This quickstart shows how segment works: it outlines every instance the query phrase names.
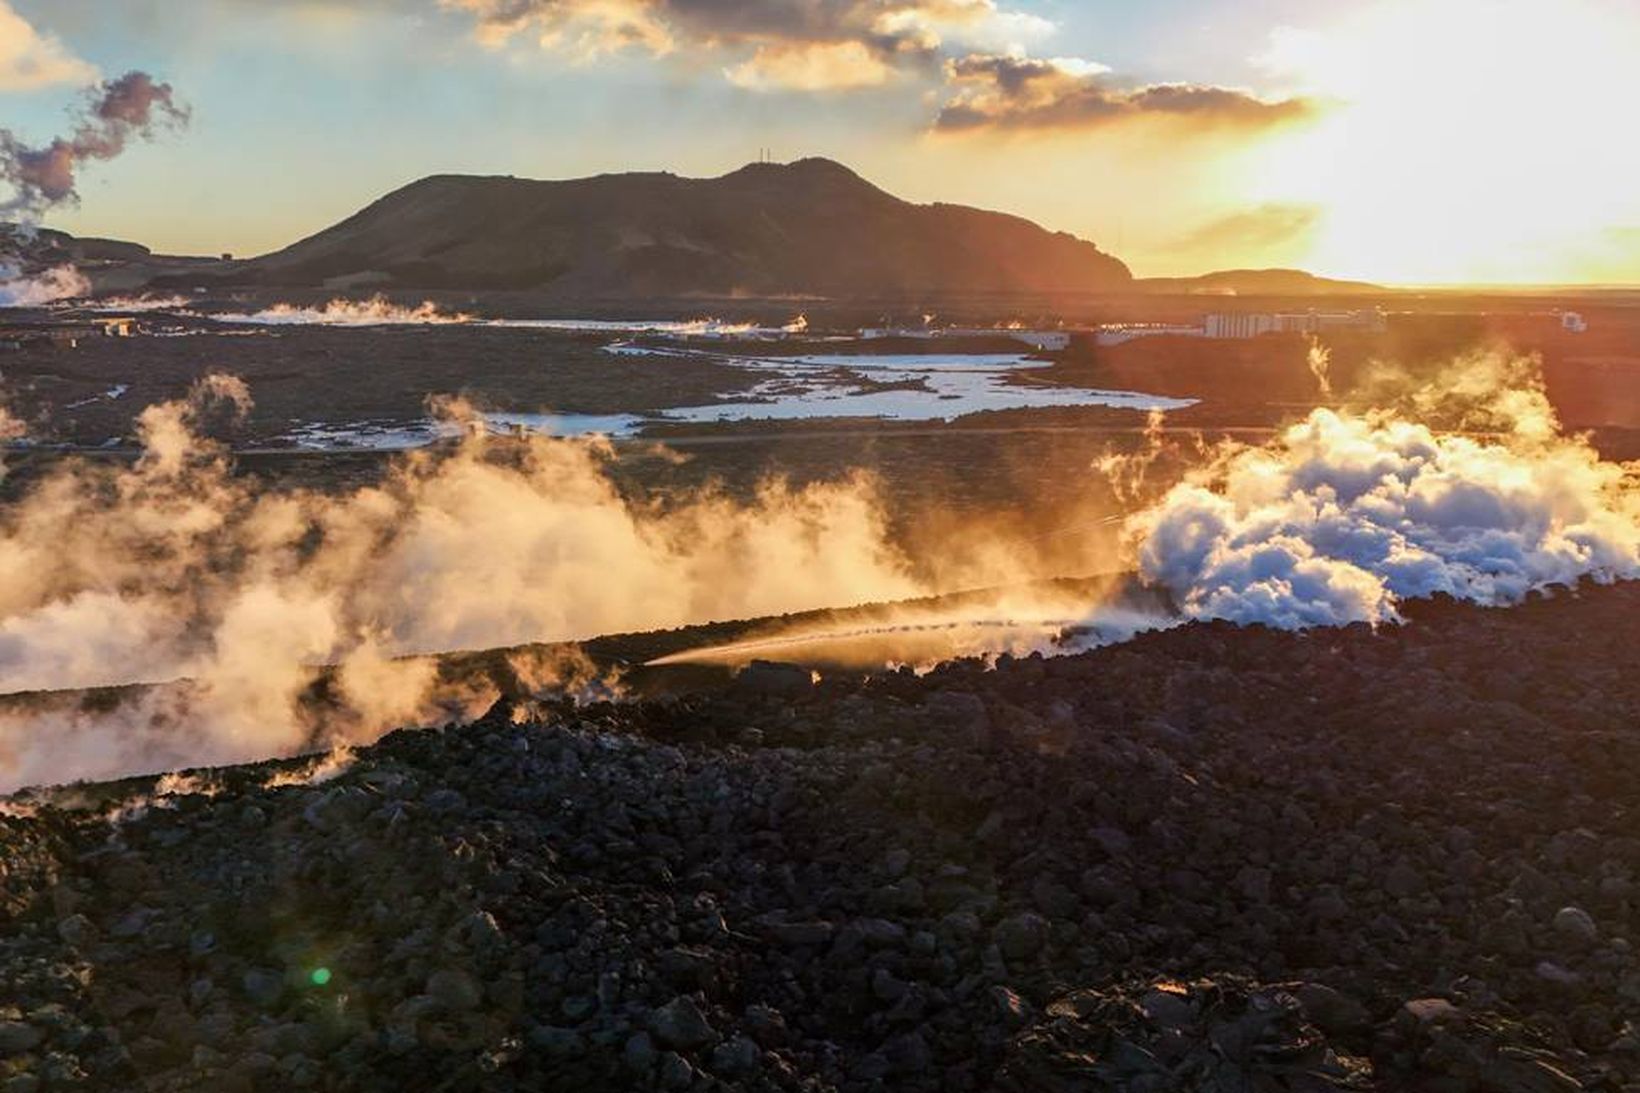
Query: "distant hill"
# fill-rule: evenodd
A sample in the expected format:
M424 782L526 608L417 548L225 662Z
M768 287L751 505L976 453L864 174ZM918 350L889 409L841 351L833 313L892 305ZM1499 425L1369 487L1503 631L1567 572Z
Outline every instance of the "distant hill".
M14 224L0 222L0 271L36 275L51 268L71 265L90 282L94 292L130 292L152 284L167 283L175 287L190 288L232 266L218 258L154 254L147 246L132 242L90 237L78 237L60 230L40 227L26 232Z
M1243 270L1221 271L1193 277L1149 278L1134 281L1137 291L1158 294L1243 295L1256 296L1306 296L1378 294L1387 291L1381 286L1365 282L1328 279L1301 270L1289 269Z
M149 248L135 243L95 238L81 238L55 229L39 228L27 233L13 223L0 223L0 252L29 264L41 267L66 263L112 262L141 262L153 257Z
M608 175L573 181L535 181L504 177L433 176L398 190L337 225L273 254L236 265L230 276L243 283L302 287L543 290L577 296L800 295L843 297L905 293L1035 293L1128 291L1133 281L1127 266L1087 241L1047 230L1019 217L948 204L918 205L895 198L834 161L807 159L786 165L754 164L716 179L691 179L663 173Z

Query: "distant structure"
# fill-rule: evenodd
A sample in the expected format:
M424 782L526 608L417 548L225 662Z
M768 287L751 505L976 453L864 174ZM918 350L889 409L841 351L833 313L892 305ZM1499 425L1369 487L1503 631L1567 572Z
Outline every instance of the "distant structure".
M1095 329L1095 340L1097 345L1105 347L1117 346L1140 338L1162 336L1201 337L1205 336L1203 327L1177 324L1126 323L1122 324L1104 324Z
M1213 339L1251 339L1277 331L1276 316L1271 313L1216 313L1205 316L1202 330L1203 336Z
M1587 333L1588 325L1584 317L1579 313L1569 311L1560 313L1560 321L1562 329L1567 332L1578 334Z
M1305 334L1312 335L1345 330L1383 332L1388 326L1383 310L1373 308L1347 312L1327 313L1312 311L1297 313L1271 313L1239 312L1206 314L1199 325L1152 323L1121 323L1100 325L1094 331L1096 344L1106 347L1117 346L1140 338L1164 336L1233 340L1247 340L1270 334Z
M1070 348L1073 333L1066 331L1052 331L1017 328L947 328L921 327L917 328L866 328L859 331L861 340L906 339L930 340L953 338L1007 338L1024 344L1041 352L1057 352Z
M119 337L131 337L139 330L134 318L111 318L71 324L42 322L36 323L16 323L0 325L0 350L17 351L30 349L69 350L77 349L82 340L100 336Z
M1300 313L1216 313L1207 315L1203 321L1203 336L1212 339L1249 339L1272 333L1287 334L1316 334L1344 330L1382 332L1388 325L1382 309L1372 308L1347 312L1327 313L1312 311Z

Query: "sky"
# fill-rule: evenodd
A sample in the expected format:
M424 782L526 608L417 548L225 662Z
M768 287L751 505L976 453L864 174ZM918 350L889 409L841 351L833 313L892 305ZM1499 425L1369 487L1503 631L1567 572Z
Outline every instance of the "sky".
M27 150L73 134L98 85L136 69L151 74L178 106L109 155L75 163L75 194L45 211L44 223L74 232L127 238L176 253L265 253L323 228L395 188L440 171L559 178L637 169L716 176L769 152L779 160L828 155L907 200L956 202L1007 211L1093 240L1147 276L1284 265L1396 284L1640 282L1640 149L1622 117L1640 97L1640 3L1624 0L626 0L0 0L0 144Z

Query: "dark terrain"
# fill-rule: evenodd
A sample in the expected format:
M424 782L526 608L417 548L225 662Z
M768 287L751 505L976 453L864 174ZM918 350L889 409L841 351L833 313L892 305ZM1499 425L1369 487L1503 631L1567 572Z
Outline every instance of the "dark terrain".
M757 162L718 178L687 178L664 172L610 174L559 181L464 175L429 176L388 194L353 216L271 254L245 260L157 255L138 243L76 237L51 229L23 239L12 225L0 223L0 252L14 255L30 274L71 262L102 292L154 287L191 291L200 286L355 291L398 290L529 294L555 301L830 301L877 309L887 300L913 309L983 302L994 309L1042 296L1061 301L1094 295L1383 296L1389 289L1361 282L1335 280L1292 269L1237 269L1186 277L1135 279L1122 260L1069 233L1050 231L1019 216L938 202L921 206L890 195L838 162L809 157L786 164Z
M741 397L764 376L714 360L710 353L774 356L818 352L1020 352L1021 346L1002 337L836 343L821 341L687 343L705 354L661 358L625 357L601 351L618 336L463 325L361 328L233 326L187 317L143 316L146 334L131 338L86 338L76 350L30 350L0 355L1 393L39 442L97 446L116 438L129 448L137 414L151 403L182 397L198 378L218 370L244 378L257 404L242 428L222 439L253 448L301 423L406 422L425 416L429 397L462 394L486 409L591 414L644 413ZM1489 350L1540 356L1549 394L1568 428L1619 431L1640 428L1640 402L1633 379L1639 372L1640 307L1630 298L1584 298L1512 300L1471 297L1414 301L1389 316L1384 333L1336 331L1318 339L1330 353L1333 396L1323 396L1305 359L1312 343L1303 335L1269 335L1247 341L1155 336L1107 348L1080 334L1067 352L1042 355L1052 367L1019 373L1015 383L1065 385L1200 399L1199 405L1168 415L1171 424L1205 430L1276 427L1330 401L1346 400L1382 363L1396 365L1412 382L1425 382L1461 355ZM950 424L867 420L695 424L651 427L650 435L736 437L834 430L880 433L1031 427L1139 430L1144 419L1133 411L1088 408L978 413ZM1142 304L1088 303L1065 319L1071 326L1109 321L1195 322L1205 310L1305 310L1303 299L1283 296L1216 303L1161 297ZM885 318L841 307L763 306L718 311L724 319L784 323L805 309L816 331L852 332ZM503 296L438 295L443 308L495 314L541 314L528 303ZM1564 333L1553 309L1570 306L1589 316L1589 333ZM647 319L701 317L700 305L678 311L659 305L637 311ZM253 311L278 297L211 301L211 307ZM1615 458L1632 458L1633 446L1617 435L1611 449ZM103 397L116 384L129 387L117 400ZM294 298L309 304L328 298L303 292Z
M1088 242L1049 231L1018 217L952 205L915 205L895 198L830 160L808 159L788 165L754 164L717 179L688 179L669 174L624 174L561 182L463 176L431 176L389 195L347 220L283 250L236 267L226 277L236 283L268 285L493 289L551 288L554 293L585 296L867 295L908 291L1089 292L1125 287L1132 279L1126 266Z
M826 678L761 667L726 689L627 705L501 707L470 728L392 734L326 783L265 786L289 762L207 773L138 809L44 807L0 822L0 1087L8 1090L563 1089L1486 1091L1516 1093L1628 1089L1640 1081L1640 961L1631 942L1640 844L1633 831L1640 756L1631 739L1640 703L1633 651L1640 587L1620 584L1491 611L1444 602L1417 605L1410 626L1290 633L1197 624L1073 658L950 664L928 675ZM81 791L82 802L149 788Z

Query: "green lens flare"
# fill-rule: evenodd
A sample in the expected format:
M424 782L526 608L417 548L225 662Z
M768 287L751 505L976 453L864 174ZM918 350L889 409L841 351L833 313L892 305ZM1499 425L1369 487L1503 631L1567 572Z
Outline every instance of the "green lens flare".
M332 977L331 971L327 968L320 967L314 970L311 974L310 978L312 983L316 986L322 987L328 984Z

